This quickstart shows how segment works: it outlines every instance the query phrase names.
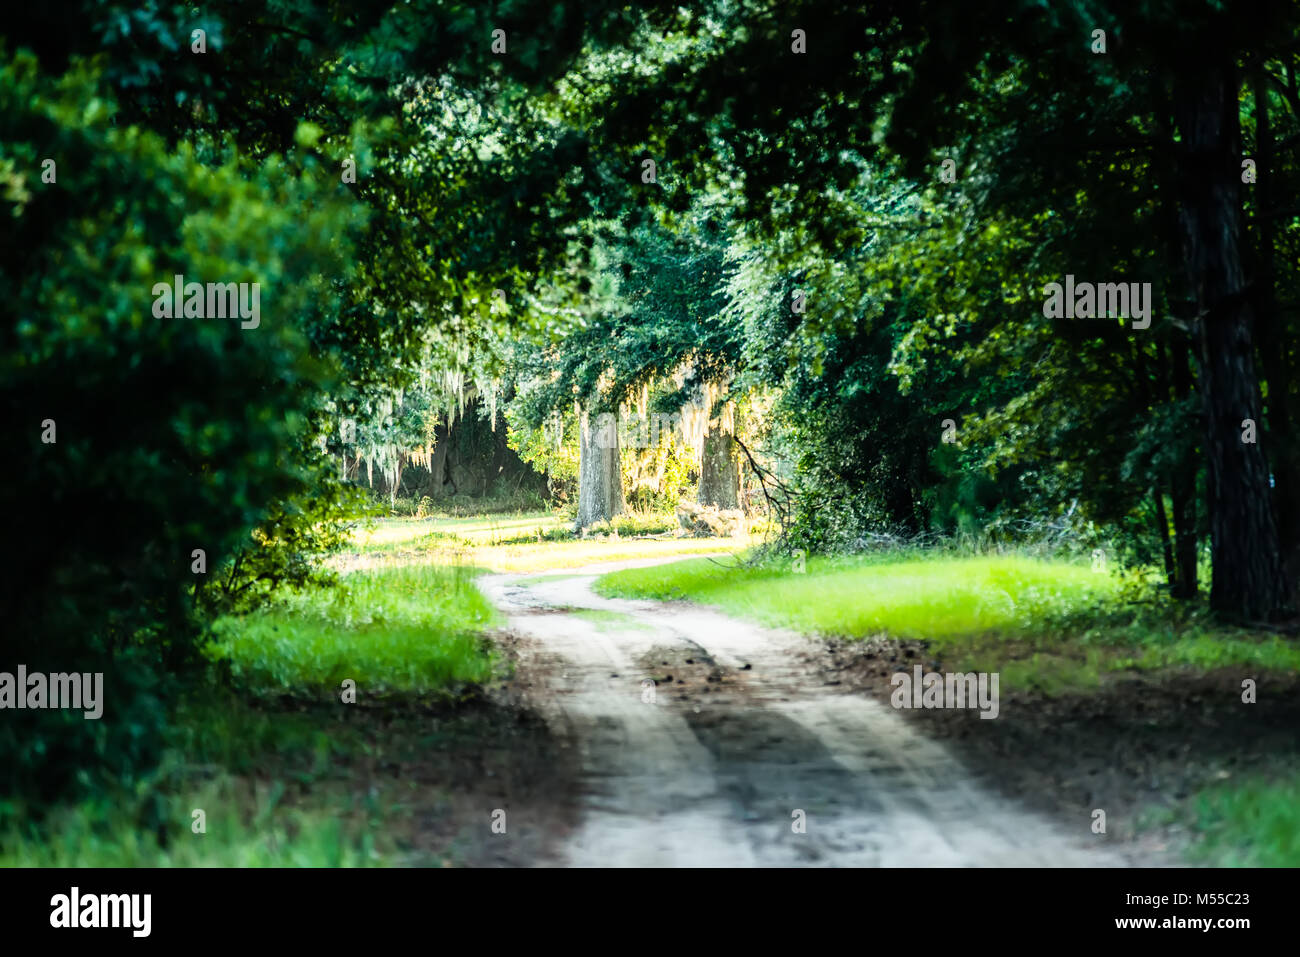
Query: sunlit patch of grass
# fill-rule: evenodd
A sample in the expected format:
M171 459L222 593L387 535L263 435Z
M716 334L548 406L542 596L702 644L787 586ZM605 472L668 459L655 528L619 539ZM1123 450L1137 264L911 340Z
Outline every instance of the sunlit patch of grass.
M503 520L498 517L476 519L380 520L370 534L357 533L355 550L338 555L331 563L336 570L347 572L382 567L392 562L473 566L500 572L528 572L655 557L733 552L749 546L753 540L733 538L661 538L601 537L573 538L564 521L547 512ZM647 519L627 518L632 524L655 525Z
M731 539L703 539L684 538L657 540L652 539L607 541L578 540L566 542L509 545L491 549L475 549L470 553L473 564L486 566L501 572L531 572L554 568L573 568L591 564L626 561L645 558L682 556L731 551L744 547L744 543Z
M890 562L875 558L855 560L809 559L802 573L787 563L735 567L703 559L617 572L598 579L597 590L605 595L650 598L689 598L772 625L818 635L860 637L886 633L894 637L938 640L967 637L990 631L1017 632L1030 629L1046 615L1095 604L1115 594L1115 582L1081 565L1011 556L981 556L967 557L910 555Z
M448 693L491 679L495 661L479 637L481 631L497 622L496 612L472 583L472 572L462 567L431 564L390 565L348 574L336 588L305 591L274 607L250 615L223 619L214 626L215 639L208 651L214 659L228 661L235 682L258 691L277 691L318 696L325 691L334 694L344 679L356 680L359 695L391 692Z
M473 544L490 544L495 541L516 539L567 527L568 523L563 517L551 512L537 512L511 516L494 515L471 518L384 519L354 531L352 538L354 545L362 549L371 550L417 542L432 534L439 534Z
M1097 687L1108 673L1186 667L1207 671L1227 667L1293 672L1300 667L1300 647L1283 637L1221 626L1201 611L1167 602L1129 604L1118 579L1095 573L1087 565L1012 555L960 556L945 552L911 552L836 559L810 559L802 574L790 562L747 565L695 560L612 573L597 580L596 591L611 596L664 599L688 598L764 624L816 635L856 638L878 635L926 641L932 653L949 667L1001 673L1002 687L1038 690L1050 694Z

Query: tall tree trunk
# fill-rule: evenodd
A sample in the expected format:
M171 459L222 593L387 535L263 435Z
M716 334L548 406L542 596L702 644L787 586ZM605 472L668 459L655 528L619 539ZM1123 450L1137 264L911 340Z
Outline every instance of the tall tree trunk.
M1197 480L1202 460L1198 454L1197 442L1190 438L1177 450L1170 473L1170 499L1174 536L1173 542L1176 579L1171 594L1176 599L1191 600L1198 596L1198 553L1200 529L1197 523ZM1165 393L1179 408L1195 400L1196 386L1192 371L1191 358L1195 345L1193 338L1171 325L1168 340L1159 356L1158 374L1164 390L1168 373L1172 375L1172 391ZM1160 209L1161 232L1171 266L1177 264L1183 255L1182 224L1178 197L1166 194ZM1178 303L1178 311L1195 310L1195 303L1189 299L1189 286L1186 276L1180 284L1173 275L1167 284L1169 301ZM1172 105L1165 105L1161 114L1173 118ZM1176 166L1172 163L1163 173L1177 176ZM1171 131L1164 131L1167 141L1172 147L1174 140ZM1156 92L1162 103L1167 103L1162 93Z
M617 426L599 416L594 429L587 411L583 410L580 417L580 451L577 516L575 520L575 530L581 530L600 522L609 520L626 511L626 503L622 486L618 432Z
M1259 420L1259 395L1252 340L1253 313L1244 284L1241 249L1239 122L1235 70L1211 41L1190 52L1189 67L1176 78L1174 110L1178 131L1178 190L1184 261L1199 313L1200 384L1206 416L1205 444L1212 547L1211 606L1220 613L1251 619L1270 618L1287 604L1288 591L1280 556L1278 533L1271 502L1268 466L1259 444L1242 442L1242 419Z
M1130 338L1139 375L1137 383L1145 405L1149 410L1172 400L1173 394L1170 389L1167 356L1167 344L1162 341L1155 342L1154 394L1150 389L1149 365L1145 345L1139 349L1137 338ZM1162 476L1157 475L1151 491L1155 508L1155 518L1162 548L1162 554L1168 588L1172 596L1178 589L1178 576L1169 529L1168 513L1165 507Z
M1253 278L1256 294L1258 348L1267 385L1267 421L1268 449L1275 479L1273 496L1278 522L1281 552L1289 581L1293 581L1300 568L1300 456L1295 448L1288 393L1290 381L1285 330L1275 296L1275 227L1271 212L1276 201L1274 187L1274 148L1265 79L1261 68L1252 79L1255 104L1257 182L1254 186L1258 251Z
M1173 597L1186 600L1195 599L1198 593L1198 537L1196 519L1195 472L1187 475L1175 475L1171 493L1172 514L1174 527L1174 551L1177 573L1176 584L1172 592Z
M705 434L701 459L701 474L698 489L697 499L700 505L712 505L722 509L738 509L740 505L740 473L738 453L732 435L719 424L711 421Z
M1173 592L1175 598L1191 600L1198 595L1198 541L1196 487L1198 468L1194 447L1189 443L1187 451L1179 456L1173 472L1171 487L1171 502L1174 531L1174 548L1177 571L1177 584ZM1174 397L1181 403L1193 394L1194 386L1189 356L1190 344L1180 335L1176 335L1171 345Z

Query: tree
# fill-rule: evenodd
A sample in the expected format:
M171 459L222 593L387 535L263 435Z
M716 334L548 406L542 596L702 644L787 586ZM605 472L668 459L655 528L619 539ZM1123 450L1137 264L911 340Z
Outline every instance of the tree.
M334 385L334 370L311 354L301 328L338 306L337 291L320 277L342 272L353 214L318 168L291 172L274 159L252 169L233 153L214 165L200 163L192 149L169 151L161 137L136 127L116 125L98 73L82 64L50 77L31 54L19 51L0 68L0 156L30 158L21 164L5 160L0 235L0 418L23 447L22 462L0 497L25 556L0 583L8 646L16 660L36 669L102 671L115 709L102 720L51 730L63 718L43 711L4 724L3 764L15 793L97 785L106 767L132 780L158 755L163 677L191 666L201 625L192 608L196 585L246 542L273 502L289 502L308 491L315 476L312 458L284 453L308 443L319 397ZM167 311L177 274L187 283L243 283L243 305L260 302L257 321ZM55 179L42 180L39 159L55 158Z
M1185 265L1197 312L1201 391L1204 402L1213 575L1211 602L1215 608L1249 619L1265 619L1283 607L1291 596L1283 571L1280 542L1272 507L1267 459L1257 442L1242 442L1242 420L1262 421L1252 333L1254 315L1244 276L1242 242L1238 86L1234 50L1222 46L1223 22L1214 17L1205 24L1175 80L1173 99L1178 135L1178 193Z
M514 407L517 420L536 430L552 415L561 414L576 401L580 404L581 462L578 486L580 527L611 517L624 507L624 495L612 493L618 455L603 454L618 447L628 411L653 391L656 399L642 412L659 417L679 416L691 404L702 405L705 425L700 437L711 454L701 465L702 501L738 503L739 470L734 445L729 388L738 358L736 330L722 316L717 290L722 278L722 232L703 215L680 235L650 222L626 230L611 226L601 239L602 270L593 290L602 306L554 342L537 348L520 347L513 359L520 385ZM584 505L584 491L593 501Z
M1287 601L1264 455L1240 442L1241 421L1260 408L1251 337L1252 311L1244 284L1237 128L1239 69L1294 55L1298 9L1294 3L1260 3L1247 14L1202 2L1172 18L1166 3L1068 5L1052 8L1010 0L976 8L966 4L880 5L867 11L815 0L799 4L743 3L735 13L745 30L693 32L689 20L676 26L696 55L673 69L647 74L616 110L590 115L590 139L615 152L619 143L662 143L675 171L666 205L719 180L739 183L740 214L751 221L766 220L764 234L780 257L779 236L808 235L826 250L853 243L841 191L859 175L856 157L899 156L914 183L930 178L940 150L973 149L997 160L978 173L975 188L1038 225L1067 190L1081 187L1072 176L1096 156L1146 154L1154 188L1170 196L1178 216L1183 266L1197 320L1198 388L1205 414L1201 445L1207 464L1215 609L1227 614L1257 619L1279 613ZM795 23L806 30L817 55L797 60L798 72L773 68ZM1108 28L1105 55L1090 49L1099 22ZM1107 187L1117 198L1130 190L1129 181L1113 177ZM1072 256L1088 260L1087 234L1078 234ZM646 16L669 30L670 16L655 5ZM797 201L787 184L800 183ZM1089 104L1082 121L1076 104Z
M580 448L578 487L578 507L574 523L575 529L582 530L601 522L607 522L626 511L626 502L623 490L618 430L608 413L601 416L602 421L593 424L591 415L585 408L579 414Z

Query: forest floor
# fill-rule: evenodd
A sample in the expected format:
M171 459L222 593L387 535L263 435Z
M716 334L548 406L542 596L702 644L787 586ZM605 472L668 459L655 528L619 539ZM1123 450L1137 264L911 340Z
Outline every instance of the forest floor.
M572 830L553 844L555 864L586 866L1112 866L1176 864L1162 841L1121 828L1094 834L1088 813L1070 816L1040 792L1017 797L999 791L918 725L837 672L836 646L787 631L760 627L693 604L600 597L591 589L598 576L616 569L657 564L665 559L641 559L528 577L498 573L481 577L477 583L506 617L506 627L518 642L517 678L528 686L519 701L540 715L575 759L577 807ZM1050 782L1021 777L1038 792L1050 790Z

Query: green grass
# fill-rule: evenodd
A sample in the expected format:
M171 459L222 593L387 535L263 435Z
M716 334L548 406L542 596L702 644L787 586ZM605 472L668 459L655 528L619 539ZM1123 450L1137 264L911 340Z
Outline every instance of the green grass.
M607 596L669 600L685 598L767 625L828 637L864 638L875 635L925 640L932 653L954 667L1000 673L1003 688L1031 688L1051 694L1096 687L1108 671L1148 671L1181 666L1206 671L1226 666L1292 672L1300 668L1300 647L1278 636L1216 625L1203 611L1162 603L1131 603L1118 578L1093 572L1089 565L1012 555L969 556L921 552L838 559L809 559L802 574L787 562L756 565L694 560L612 573L597 580L596 591Z
M337 588L311 590L256 614L218 621L209 651L212 659L226 661L237 684L260 693L272 691L319 696L325 689L334 694L346 678L357 682L358 695L395 692L452 694L467 685L485 682L493 676L494 660L479 634L498 621L494 610L472 583L472 571L461 567L426 564L383 566L349 574Z
M398 705L444 699L495 677L497 663L481 632L497 622L496 613L472 583L474 569L443 565L403 565L388 563L346 575L337 587L308 589L257 613L218 620L208 652L212 660L228 664L233 687L223 690L205 686L172 717L165 759L156 774L136 791L109 794L57 808L41 819L19 816L0 835L0 866L362 866L441 862L421 847L410 797L416 781L365 769L393 767L416 759L429 744L427 718L376 717L344 707L338 695L343 678L356 680L359 705L385 694ZM193 833L193 810L206 813L206 832ZM424 806L436 798L427 788L420 798ZM301 702L287 707L280 697L287 694Z
M419 770L442 745L431 737L431 720L419 709L430 701L450 699L497 676L498 664L482 633L499 622L495 611L472 583L478 569L452 563L411 563L400 551L405 541L430 535L430 522L380 523L377 540L361 549L370 566L344 575L338 587L306 589L253 614L218 620L207 652L212 660L229 668L230 685L199 684L171 717L164 760L155 773L137 786L28 814L18 807L0 827L0 866L356 866L443 863L461 853L453 848L431 849L423 823L444 798L440 777ZM358 705L384 695L386 710L351 709L339 701L344 678L356 680ZM455 522L470 533L497 534L508 519ZM206 833L192 831L194 809L206 813ZM519 519L535 527L537 515Z
M736 551L749 543L747 539L725 538L650 538L633 536L653 534L676 525L675 519L659 516L630 515L618 517L613 528L603 526L586 539L574 537L566 520L556 514L539 512L507 517L498 516L460 519L384 519L354 533L353 548L331 559L332 567L346 572L393 562L416 564L469 565L501 572L531 572L643 558L693 555ZM618 539L605 533L618 530Z
M506 516L501 515L467 518L383 519L354 532L353 541L357 545L371 551L414 543L433 535L471 544L490 544L496 541L535 537L539 532L544 536L568 529L568 521L549 511Z
M8 835L0 853L0 867L326 867L379 865L387 860L369 831L351 835L335 809L308 811L280 808L283 789L274 785L258 795L233 795L218 782L191 793L192 802L206 811L205 834L180 829L165 845L115 798L101 798L59 810L38 832L31 830Z
M698 560L612 573L598 580L597 590L604 595L658 599L687 598L771 625L792 628L809 634L859 637L887 633L895 637L939 640L972 636L987 631L1017 632L1034 628L1044 616L1093 606L1116 593L1115 581L1080 565L1011 556L983 557L911 556L890 561L876 559L840 560L808 559L805 573L794 572L789 563L748 566Z
M1195 862L1217 867L1300 867L1300 772L1278 780L1268 780L1262 777L1215 785L1197 794L1187 807L1178 812L1170 812L1152 823L1166 823L1180 817L1195 839L1190 854Z
M347 771L348 756L375 754L377 749L362 730L328 713L275 710L258 706L243 696L200 687L176 714L169 730L166 757L153 778L135 791L121 791L58 807L42 819L21 817L0 834L0 867L367 866L402 862L409 851L399 846L410 819L398 786L371 791ZM398 758L411 744L386 733L380 756ZM205 813L204 832L194 832L196 808Z

